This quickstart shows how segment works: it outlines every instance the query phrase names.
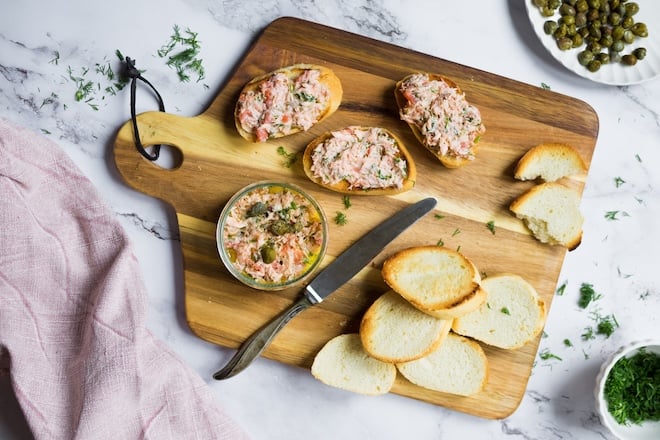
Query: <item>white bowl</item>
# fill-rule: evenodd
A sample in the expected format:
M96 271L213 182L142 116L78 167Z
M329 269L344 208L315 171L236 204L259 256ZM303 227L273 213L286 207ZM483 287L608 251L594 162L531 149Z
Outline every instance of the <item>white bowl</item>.
M608 410L608 405L604 395L605 382L611 370L619 359L626 357L633 357L643 346L647 352L655 353L660 356L660 340L643 340L645 341L634 342L623 346L618 350L604 362L597 377L595 391L596 407L603 425L607 427L616 437L622 440L656 440L660 439L660 421L654 422L645 422L639 425L633 424L626 425L620 424L614 419Z

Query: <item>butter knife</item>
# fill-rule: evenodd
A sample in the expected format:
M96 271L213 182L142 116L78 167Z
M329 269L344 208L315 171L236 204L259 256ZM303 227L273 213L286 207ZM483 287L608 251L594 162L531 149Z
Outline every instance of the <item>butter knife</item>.
M217 380L227 379L237 374L247 367L256 357L260 355L280 330L295 316L312 305L318 304L357 274L365 266L388 244L410 226L434 208L437 202L434 198L426 198L400 211L374 228L356 242L338 257L314 278L312 282L305 287L301 296L295 303L249 337L225 366L214 374L213 378Z

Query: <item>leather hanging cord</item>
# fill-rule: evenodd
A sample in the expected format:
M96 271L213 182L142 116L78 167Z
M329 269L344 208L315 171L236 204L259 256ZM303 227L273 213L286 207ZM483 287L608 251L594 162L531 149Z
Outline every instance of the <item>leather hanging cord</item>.
M136 96L137 80L141 80L151 88L157 97L159 106L159 111L164 112L165 110L164 103L162 97L151 83L141 75L140 71L135 66L135 61L129 57L125 57L125 61L127 70L127 75L131 78L130 105L131 117L136 148L142 156L151 161L155 161L159 158L160 150L160 145L153 145L153 154L149 154L146 150L141 141L136 116Z

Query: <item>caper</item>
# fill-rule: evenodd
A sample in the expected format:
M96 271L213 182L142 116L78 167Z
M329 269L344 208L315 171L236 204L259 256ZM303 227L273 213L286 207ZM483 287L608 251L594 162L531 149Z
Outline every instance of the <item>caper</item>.
M570 37L561 37L561 38L557 39L557 45L560 50L568 50L572 48L573 47L573 43Z
M623 39L623 35L625 31L625 29L621 26L617 26L613 28L612 32L612 36L614 40L621 40Z
M596 58L601 64L601 65L610 63L611 58L609 54L605 52L602 52L598 54Z
M572 6L576 6L575 5L577 2L577 0L563 0L563 3L568 4Z
M595 72L599 70L601 66L601 62L596 59L595 59L588 63L587 68L590 72Z
M594 9L598 9L599 8L601 3L600 0L587 0L587 2L590 8Z
M563 16L574 16L576 15L576 11L574 7L569 4L563 3L559 8L559 13Z
M623 64L631 66L636 64L637 62L637 58L635 55L631 54L626 54L621 57L621 61Z
M533 3L535 6L540 8L547 5L547 0L533 0Z
M639 12L639 5L635 2L629 2L625 4L625 14L629 16L633 16Z
M590 9L586 14L587 20L593 24L594 24L594 22L600 18L600 14L598 10L594 9Z
M633 55L639 60L645 59L647 52L646 48L642 47L638 47L633 51Z
M602 47L599 42L595 41L593 41L587 45L587 50L588 50L595 54L601 52L602 48Z
M628 44L632 43L634 40L635 36L631 30L630 29L626 29L624 32L623 37L624 42Z
M547 6L543 6L541 9L541 12L542 16L547 17L552 17L555 13L554 9L551 8Z
M608 22L613 26L617 26L621 23L622 19L622 17L619 13L615 12L612 12L608 17Z
M621 25L626 29L627 29L631 28L634 24L634 19L630 16L624 16L623 20L621 21Z
M264 202L257 202L248 210L247 215L249 217L257 217L266 214L268 207Z
M572 46L573 48L577 48L583 45L583 37L578 33L577 33L571 37L572 42Z
M277 256L276 250L274 248L272 244L268 243L261 247L260 252L261 258L264 263L269 264L270 264L276 260Z
M579 12L586 12L589 10L589 6L586 0L578 0L575 6L576 11Z
M290 227L288 223L286 221L282 220L276 220L272 222L270 226L270 230L274 235L279 236L283 235L290 231Z
M575 16L571 15L567 15L559 18L558 23L560 24L564 24L568 26L572 26L571 25L575 26Z
M553 9L556 9L560 7L561 3L561 1L559 0L548 0L548 6Z
M614 40L611 46L610 47L610 51L619 52L623 51L625 44L622 40Z
M544 31L547 35L551 35L555 32L558 27L559 26L557 22L553 20L547 20L544 24Z
M581 65L586 66L594 59L594 53L588 50L585 50L578 53L578 60Z
M589 35L596 40L600 40L600 39L602 35L600 28L601 27L595 26L591 26L589 30Z
M611 8L609 2L602 2L600 6L599 10L601 13L601 15L607 16L611 12Z
M609 35L604 35L599 41L602 46L606 48L609 48L613 43L613 38Z
M557 28L553 34L554 38L558 40L559 39L565 37L568 33L568 28L569 27L564 24L558 24Z
M640 37L647 37L648 35L647 25L645 23L639 22L640 23L635 23L631 28L632 33L637 36Z
M619 5L619 0L610 0L609 2L612 9L614 9L618 7Z
M587 20L586 13L582 12L580 12L576 14L575 18L575 22L576 26L581 27L586 25L587 24Z

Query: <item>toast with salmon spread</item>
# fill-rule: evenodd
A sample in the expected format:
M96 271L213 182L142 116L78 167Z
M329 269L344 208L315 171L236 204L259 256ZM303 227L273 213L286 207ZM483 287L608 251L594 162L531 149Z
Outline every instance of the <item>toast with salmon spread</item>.
M466 165L475 159L479 141L485 130L479 109L468 102L459 86L449 79L436 74L418 72L406 76L395 85L395 97L399 110L400 118L407 123L420 143L444 165L449 168L456 168Z
M297 64L278 69L252 79L243 88L239 96L234 113L235 124L239 134L245 139L252 142L261 142L286 136L307 130L316 124L332 115L338 108L342 100L343 90L339 79L332 70L323 66L307 64Z
M324 134L308 144L303 155L303 167L306 174L312 181L328 189L342 193L376 195L397 194L411 189L415 186L416 168L413 160L403 143L392 133L385 128L351 126Z

